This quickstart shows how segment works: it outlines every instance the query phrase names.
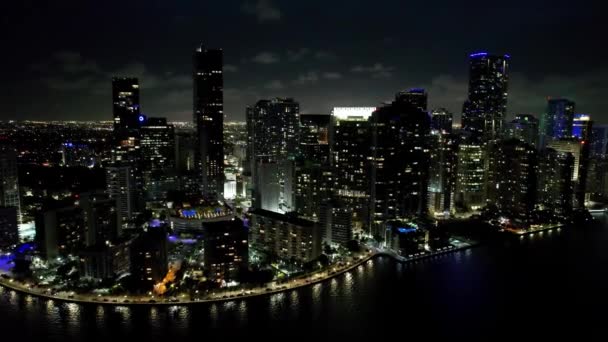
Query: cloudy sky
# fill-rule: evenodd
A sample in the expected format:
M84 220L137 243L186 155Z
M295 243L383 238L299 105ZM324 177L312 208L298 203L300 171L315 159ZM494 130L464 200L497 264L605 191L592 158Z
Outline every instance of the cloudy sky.
M0 119L111 119L111 76L116 75L133 75L140 78L142 108L146 114L190 121L192 109L191 53L197 45L223 48L225 56L225 112L229 120L243 120L245 107L260 98L287 96L299 100L303 112L326 113L334 106L376 105L391 98L400 88L423 87L428 90L430 107L446 107L459 116L466 93L468 54L478 50L512 55L508 113L539 113L544 109L547 96L563 96L577 101L577 111L591 114L596 121L608 123L608 50L605 46L608 27L602 21L599 1L440 1L382 0L378 1L284 0L161 1L157 0L52 1L23 0L0 3L0 36L3 46L0 55L4 73L0 79Z

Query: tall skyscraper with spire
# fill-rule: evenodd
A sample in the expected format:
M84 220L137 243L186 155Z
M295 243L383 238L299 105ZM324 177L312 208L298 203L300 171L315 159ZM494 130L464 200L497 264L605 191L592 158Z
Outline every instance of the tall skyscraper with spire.
M510 55L494 55L483 52L470 54L469 85L468 98L463 107L462 125L465 130L469 131L474 135L479 136L487 140L492 140L498 138L501 132L506 113L509 63Z
M196 156L196 161L201 177L201 190L203 195L216 198L223 198L224 174L223 127L224 116L223 109L223 51L219 49L208 49L202 46L195 50L193 58L193 118L197 133Z

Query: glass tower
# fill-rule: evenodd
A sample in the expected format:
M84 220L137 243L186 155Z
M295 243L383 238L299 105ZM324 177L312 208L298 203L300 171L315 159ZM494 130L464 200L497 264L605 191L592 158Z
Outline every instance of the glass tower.
M223 197L224 176L223 125L224 118L223 109L223 51L219 49L208 49L202 46L196 49L193 58L193 104L194 122L197 132L197 145L196 162L200 171L201 189L203 195L215 198Z
M506 114L509 64L510 55L493 55L483 52L470 54L469 85L468 98L463 107L463 111L462 124L464 129L487 140L498 138L502 130L503 122Z

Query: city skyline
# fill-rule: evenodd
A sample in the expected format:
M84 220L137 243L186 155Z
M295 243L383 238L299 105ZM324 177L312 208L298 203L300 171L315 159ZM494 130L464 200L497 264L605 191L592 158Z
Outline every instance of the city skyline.
M0 60L6 66L0 84L0 315L7 326L5 334L28 340L159 340L240 336L254 340L274 337L319 340L336 337L376 341L421 336L448 340L501 337L565 332L605 334L597 322L608 279L608 260L603 253L608 237L608 116L604 102L608 72L608 53L588 48L604 38L598 8L556 0L549 6L532 1L441 3L339 1L229 0L219 2L109 1L93 3L71 0L45 4L34 1L4 5L0 26L12 35Z
M485 6L462 7L446 3L441 9L387 2L383 14L400 20L364 25L359 23L373 20L362 5L355 3L347 8L334 4L325 4L321 15L316 15L314 2L306 5L264 0L219 4L171 6L133 2L119 13L114 13L112 0L103 5L69 4L37 7L32 11L18 4L11 4L14 15L3 20L3 24L22 29L6 43L16 52L1 57L6 64L13 65L3 78L0 120L19 119L48 120L105 120L111 117L111 107L106 100L110 92L109 81L114 75L139 77L142 94L141 103L143 112L149 116L188 121L192 114L192 84L189 54L199 44L225 50L225 114L228 121L244 121L246 107L261 98L294 97L301 103L301 113L329 113L332 107L376 105L388 100L396 90L418 87L425 88L429 95L429 110L445 106L459 122L463 102L467 95L468 54L481 51L512 56L506 119L512 119L516 114L532 113L538 116L546 109L546 97L564 97L575 101L582 112L593 116L596 122L605 123L608 117L603 111L600 94L605 91L602 80L606 74L605 51L587 52L587 45L599 36L599 19L593 7L568 9L565 2L556 2L550 7L512 2L497 14ZM141 37L133 49L131 42L112 39L121 27L128 27ZM416 13L434 13L432 24L417 18ZM38 50L25 55L22 43L37 45ZM131 25L129 11L138 11L140 23ZM568 45L567 53L551 53L558 45ZM164 30L151 23L169 21L170 29ZM476 19L462 25L462 17ZM120 58L113 53L114 49L122 49ZM562 18L566 25L549 18ZM315 26L308 19L315 14ZM76 25L80 32L71 33Z

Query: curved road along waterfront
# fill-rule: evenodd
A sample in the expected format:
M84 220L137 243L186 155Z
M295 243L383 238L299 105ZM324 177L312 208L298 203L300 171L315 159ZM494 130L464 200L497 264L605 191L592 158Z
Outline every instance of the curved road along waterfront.
M242 289L217 293L213 293L205 297L192 299L184 299L185 295L173 301L167 298L160 298L153 296L102 296L85 294L63 295L53 295L46 293L47 288L35 288L28 284L24 284L13 279L6 279L0 278L0 286L26 294L38 297L71 303L82 304L97 304L122 306L131 305L190 305L204 303L214 303L227 301L245 299L260 296L265 296L313 285L326 281L350 271L367 262L379 255L390 255L388 254L375 251L368 252L364 257L359 256L359 259L354 262L349 262L343 267L334 266L327 270L315 273L303 278L297 278L286 282L273 285L250 289Z

